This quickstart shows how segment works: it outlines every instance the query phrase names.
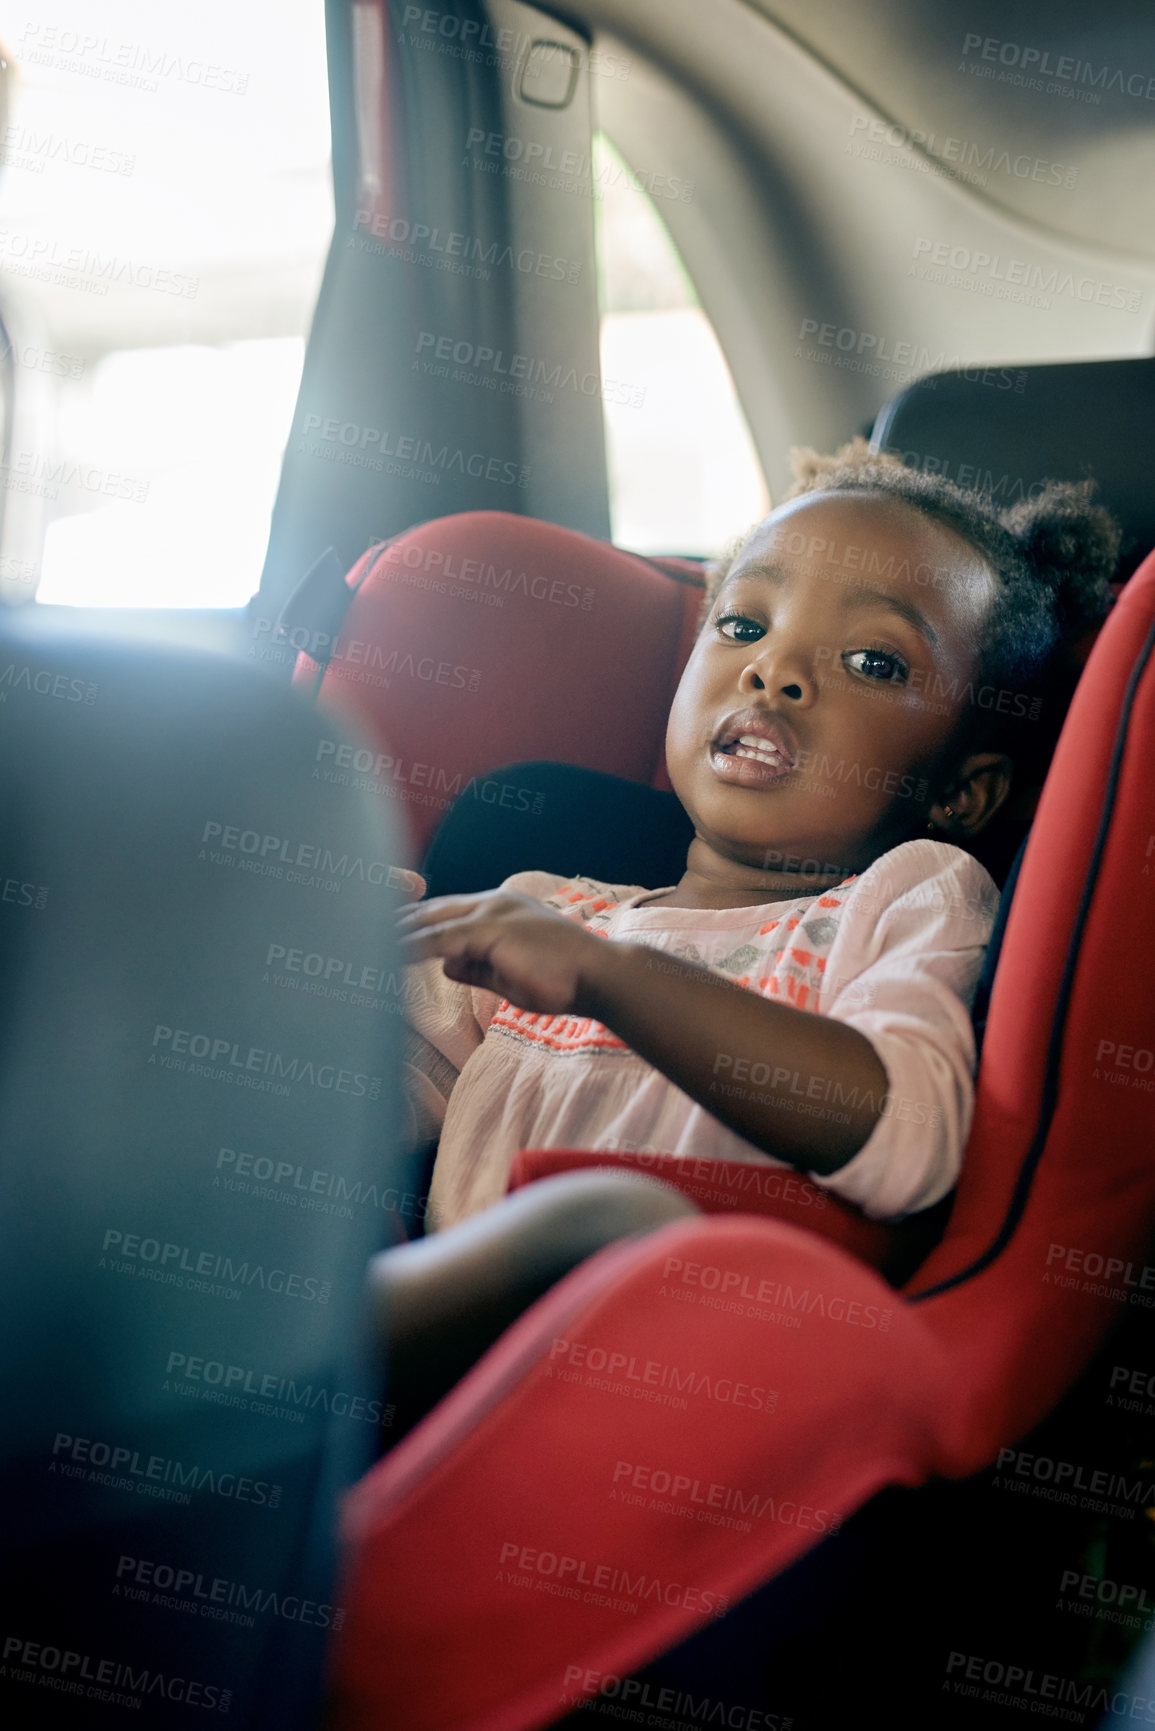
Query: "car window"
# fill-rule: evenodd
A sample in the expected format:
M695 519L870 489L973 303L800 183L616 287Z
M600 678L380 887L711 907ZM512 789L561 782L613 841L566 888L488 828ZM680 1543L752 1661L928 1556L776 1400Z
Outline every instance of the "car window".
M646 178L634 172L603 132L595 140L596 225L601 309L601 360L613 541L638 552L715 556L743 528L770 509L764 478L727 362L658 206L664 200L693 198L693 184Z
M34 575L40 602L113 607L240 608L257 587L308 328L333 227L324 9L312 0L283 0L276 10L205 0L193 10L148 9L126 0L102 0L98 25L79 0L11 7L3 31L16 76L0 171L0 285L14 368L14 426L6 475L8 577Z

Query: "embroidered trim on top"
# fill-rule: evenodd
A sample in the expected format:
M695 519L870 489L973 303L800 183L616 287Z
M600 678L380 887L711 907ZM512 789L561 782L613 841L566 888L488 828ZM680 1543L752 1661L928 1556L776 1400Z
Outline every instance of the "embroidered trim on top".
M598 1021L565 1014L547 1015L525 1011L512 1006L507 999L502 999L488 1026L532 1046L537 1046L558 1056L571 1055L584 1051L619 1052L633 1055L630 1048Z
M699 964L761 995L785 1000L798 1009L816 1011L827 959L813 952L829 947L837 933L840 920L830 911L843 907L843 897L827 892L814 898L809 913L823 912L806 920L804 913L782 915L759 928L759 937L779 930L779 941L764 954L750 940L711 963L694 943L672 944L665 953ZM531 1018L502 1000L490 1026L561 1055L584 1050L626 1051L630 1049L601 1024L574 1017ZM546 902L601 938L622 900L591 879L578 877L560 886ZM756 977L749 971L762 954L763 964ZM800 936L812 946L810 950L801 949ZM664 946L653 945L660 954Z

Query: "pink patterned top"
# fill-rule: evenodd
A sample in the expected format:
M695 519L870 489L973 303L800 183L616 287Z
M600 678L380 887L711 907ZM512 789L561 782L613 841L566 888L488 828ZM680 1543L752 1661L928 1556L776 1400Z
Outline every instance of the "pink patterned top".
M526 871L506 880L506 887L537 897L607 939L629 940L702 965L755 992L853 1025L874 1045L890 1081L880 1120L863 1148L835 1174L811 1179L883 1220L932 1206L956 1183L973 1107L974 1044L969 1011L998 902L998 891L984 868L952 844L922 839L902 844L832 890L750 908L691 910L649 902L665 892ZM408 970L407 1091L415 1140L439 1139L429 1206L430 1227L449 1226L503 1196L514 1154L521 1147L645 1150L783 1165L730 1130L600 1024L586 1017L534 1015L495 995L448 980L436 958ZM720 1101L729 1087L770 1086L806 1115L837 1114L849 1098L836 1077L798 1082L768 1054L742 1074L721 1054L715 1087Z

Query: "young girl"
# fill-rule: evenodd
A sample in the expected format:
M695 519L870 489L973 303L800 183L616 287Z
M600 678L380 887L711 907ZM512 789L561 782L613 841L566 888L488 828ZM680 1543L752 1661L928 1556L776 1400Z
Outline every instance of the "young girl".
M604 1193L605 1179L555 1179L505 1202L472 1231L460 1225L502 1199L518 1147L644 1148L792 1165L878 1219L928 1208L954 1187L970 1125L975 1055L969 1009L999 897L989 874L965 850L1007 798L1014 755L1037 720L1047 663L1106 615L1119 532L1086 487L1054 482L1010 509L875 455L858 439L831 458L800 453L793 493L712 576L701 631L673 702L666 742L670 780L695 829L679 883L658 890L523 872L487 894L437 898L401 915L402 957L421 972L407 1066L416 1135L439 1138L428 1224L457 1230L385 1255L395 1330L449 1300L454 1256L478 1279L488 1256L511 1281L520 1238L541 1265L542 1245ZM597 1233L638 1230L688 1207L667 1187L619 1178L614 1201L568 1245L567 1256L596 1247ZM624 1225L605 1224L621 1201Z

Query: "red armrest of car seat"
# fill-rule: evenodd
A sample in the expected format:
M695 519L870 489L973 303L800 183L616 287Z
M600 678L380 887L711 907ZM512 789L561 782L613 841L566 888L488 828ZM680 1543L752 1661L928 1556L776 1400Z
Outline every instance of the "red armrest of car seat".
M346 1505L345 1623L334 1671L336 1725L354 1731L387 1724L399 1731L526 1731L558 1719L605 1674L628 1674L776 1575L882 1486L974 1473L1045 1415L1090 1359L1136 1282L1155 1219L1155 1091L1134 1055L1150 1050L1149 983L1133 959L1155 951L1155 900L1148 877L1150 755L1155 744L1155 556L1132 578L1092 652L1056 754L1023 861L992 997L971 1134L948 1232L904 1294L836 1245L778 1220L713 1216L677 1223L595 1255L529 1310L446 1399L355 1487ZM718 1288L703 1286L703 1269L718 1270Z
M918 1215L899 1225L872 1221L859 1210L804 1175L776 1165L632 1151L595 1151L560 1149L522 1149L514 1157L508 1188L511 1192L544 1177L580 1168L603 1167L640 1171L675 1187L706 1214L749 1214L789 1222L824 1237L864 1263L894 1278L896 1261L909 1262L911 1233L929 1250L928 1236ZM941 1223L941 1212L935 1209L934 1227Z
M748 1217L681 1222L599 1252L531 1308L420 1426L354 1489L346 1506L345 1620L334 1680L333 1730L525 1731L561 1718L606 1675L624 1676L695 1631L837 1529L846 1516L885 1484L918 1482L934 1445L926 1414L949 1397L950 1361L918 1312L904 1307L879 1275L813 1235L777 1222ZM700 1285L705 1270L733 1280L725 1299Z

